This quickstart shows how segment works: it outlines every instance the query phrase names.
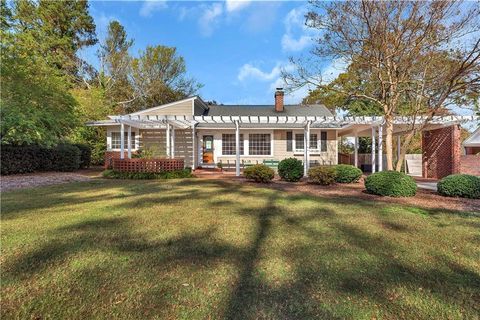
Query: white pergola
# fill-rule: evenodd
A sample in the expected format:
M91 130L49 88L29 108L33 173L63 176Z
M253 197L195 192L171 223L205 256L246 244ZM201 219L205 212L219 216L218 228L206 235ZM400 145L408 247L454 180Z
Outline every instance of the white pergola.
M382 146L384 117L337 117L315 116L296 117L286 116L172 116L150 115L126 115L122 116L109 116L110 120L91 122L87 124L91 126L114 125L120 125L120 158L125 159L125 126L127 126L127 157L131 158L132 141L131 136L131 128L148 129L166 129L166 149L167 157L173 158L175 146L175 129L191 129L193 145L196 146L196 132L198 125L231 125L235 129L236 147L236 175L240 176L240 131L243 125L248 125L248 129L257 128L273 128L277 125L281 125L281 129L286 129L290 124L292 128L304 128L304 145L309 146L310 132L311 128L321 128L338 129L341 136L354 136L355 140L354 164L358 167L358 136L372 136L372 171L375 172L375 165L378 160L378 169L382 172L383 154ZM437 116L428 120L428 125L432 128L449 126L455 124L479 120L478 116ZM397 143L400 144L400 133L413 123L423 124L428 118L422 117L395 117L394 122L394 133L397 137ZM309 148L304 147L304 169L306 175L308 171L310 154ZM194 170L196 165L195 146L192 157ZM378 136L378 151L375 150L375 140Z

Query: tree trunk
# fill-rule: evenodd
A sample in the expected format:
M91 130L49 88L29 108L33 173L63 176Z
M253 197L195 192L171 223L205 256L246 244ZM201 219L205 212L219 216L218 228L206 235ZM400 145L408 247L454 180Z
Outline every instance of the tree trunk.
M387 170L393 170L393 117L390 115L386 115L385 118L386 141L386 148L387 166Z
M395 170L400 172L403 164L407 149L407 148L410 144L415 132L413 131L412 130L405 138L405 140L401 147L401 150L399 159L397 161Z

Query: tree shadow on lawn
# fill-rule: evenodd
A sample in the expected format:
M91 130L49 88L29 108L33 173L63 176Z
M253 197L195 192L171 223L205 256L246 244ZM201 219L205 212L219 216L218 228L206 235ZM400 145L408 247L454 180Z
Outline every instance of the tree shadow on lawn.
M376 312L387 317L410 318L429 318L430 314L404 299L402 288L414 296L421 287L423 300L454 306L474 315L478 308L474 303L479 297L480 278L478 274L444 256L429 257L433 262L420 268L397 257L403 250L398 244L347 221L333 209L326 206L335 203L371 208L371 201L342 198L324 199L312 196L288 195L276 192L257 192L249 187L211 181L194 185L208 190L197 190L194 196L205 197L235 193L239 202L248 201L248 197L257 197L264 201L264 205L256 211L246 206L230 214L252 217L255 227L247 248L217 239L215 225L203 230L161 240L149 240L143 234L132 231L133 217L102 218L89 220L59 228L53 231L52 238L38 248L6 262L2 269L8 283L17 280L28 280L32 275L51 270L76 254L91 251L104 251L113 254L128 254L139 273L152 274L155 269L157 276L152 276L151 281L158 281L180 267L187 267L194 274L203 269L214 268L218 262L234 265L238 273L230 292L219 309L222 316L214 313L213 318L238 319L271 318L300 319L354 317L362 312L373 317ZM272 284L261 275L258 268L268 250L268 239L280 235L287 242L282 248L283 258L288 260L293 267L290 280L279 284ZM179 289L165 284L162 290L145 290L135 311L145 316L168 312L169 308L179 308L161 297L168 293L172 294ZM127 186L121 188L130 195L150 197L157 194L146 206L164 203L178 203L191 198L191 193L182 190L159 188L153 184L148 192ZM282 201L294 206L299 201L313 202L315 207L293 215ZM304 241L287 234L278 234L283 227L310 240ZM135 204L121 203L120 208L135 208ZM325 225L327 231L313 227L318 223ZM142 303L149 304L149 311L142 308ZM229 206L232 200L223 200ZM395 227L394 232L405 231ZM160 296L152 300L151 294ZM179 185L191 185L183 181Z

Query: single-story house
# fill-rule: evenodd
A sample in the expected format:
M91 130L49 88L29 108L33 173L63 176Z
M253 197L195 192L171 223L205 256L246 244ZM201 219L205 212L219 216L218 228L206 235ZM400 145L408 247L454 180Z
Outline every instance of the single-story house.
M87 125L106 127L106 142L107 146L106 163L113 163L114 167L136 170L134 165L126 165L135 153L140 152L148 153L157 158L178 159L181 166L196 168L215 167L220 163L224 166L232 166L238 176L243 167L257 163L275 163L285 158L294 157L303 161L305 172L313 165L333 165L339 163L338 143L341 137L353 137L355 142L355 159L354 164L358 166L358 136L372 136L371 170L383 170L383 148L381 143L384 138L383 117L340 117L333 115L324 105L284 105L284 91L279 88L274 95L274 105L213 105L205 103L199 96L195 96L129 114L109 116L107 120L91 122ZM437 145L439 136L452 137L459 133L458 124L463 121L473 120L471 117L452 117L435 117L425 129L430 133L423 143L428 151L424 175L436 177L455 172L456 153L452 150L455 139L450 139L450 144ZM396 118L394 134L398 139L405 130L409 120L404 118ZM438 148L446 149L439 158ZM445 166L440 166L438 162L451 162ZM375 150L375 139L377 139L379 148Z
M466 155L475 155L480 153L480 128L479 126L463 143L464 150Z

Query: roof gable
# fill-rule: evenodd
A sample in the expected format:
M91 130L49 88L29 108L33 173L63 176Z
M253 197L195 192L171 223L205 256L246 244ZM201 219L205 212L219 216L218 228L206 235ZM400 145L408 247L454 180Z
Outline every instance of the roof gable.
M193 96L181 100L166 104L154 107L136 112L129 114L133 116L146 115L177 115L194 116L194 106L206 109L209 107L197 96Z
M478 127L463 143L464 146L475 145L480 145L480 127Z

